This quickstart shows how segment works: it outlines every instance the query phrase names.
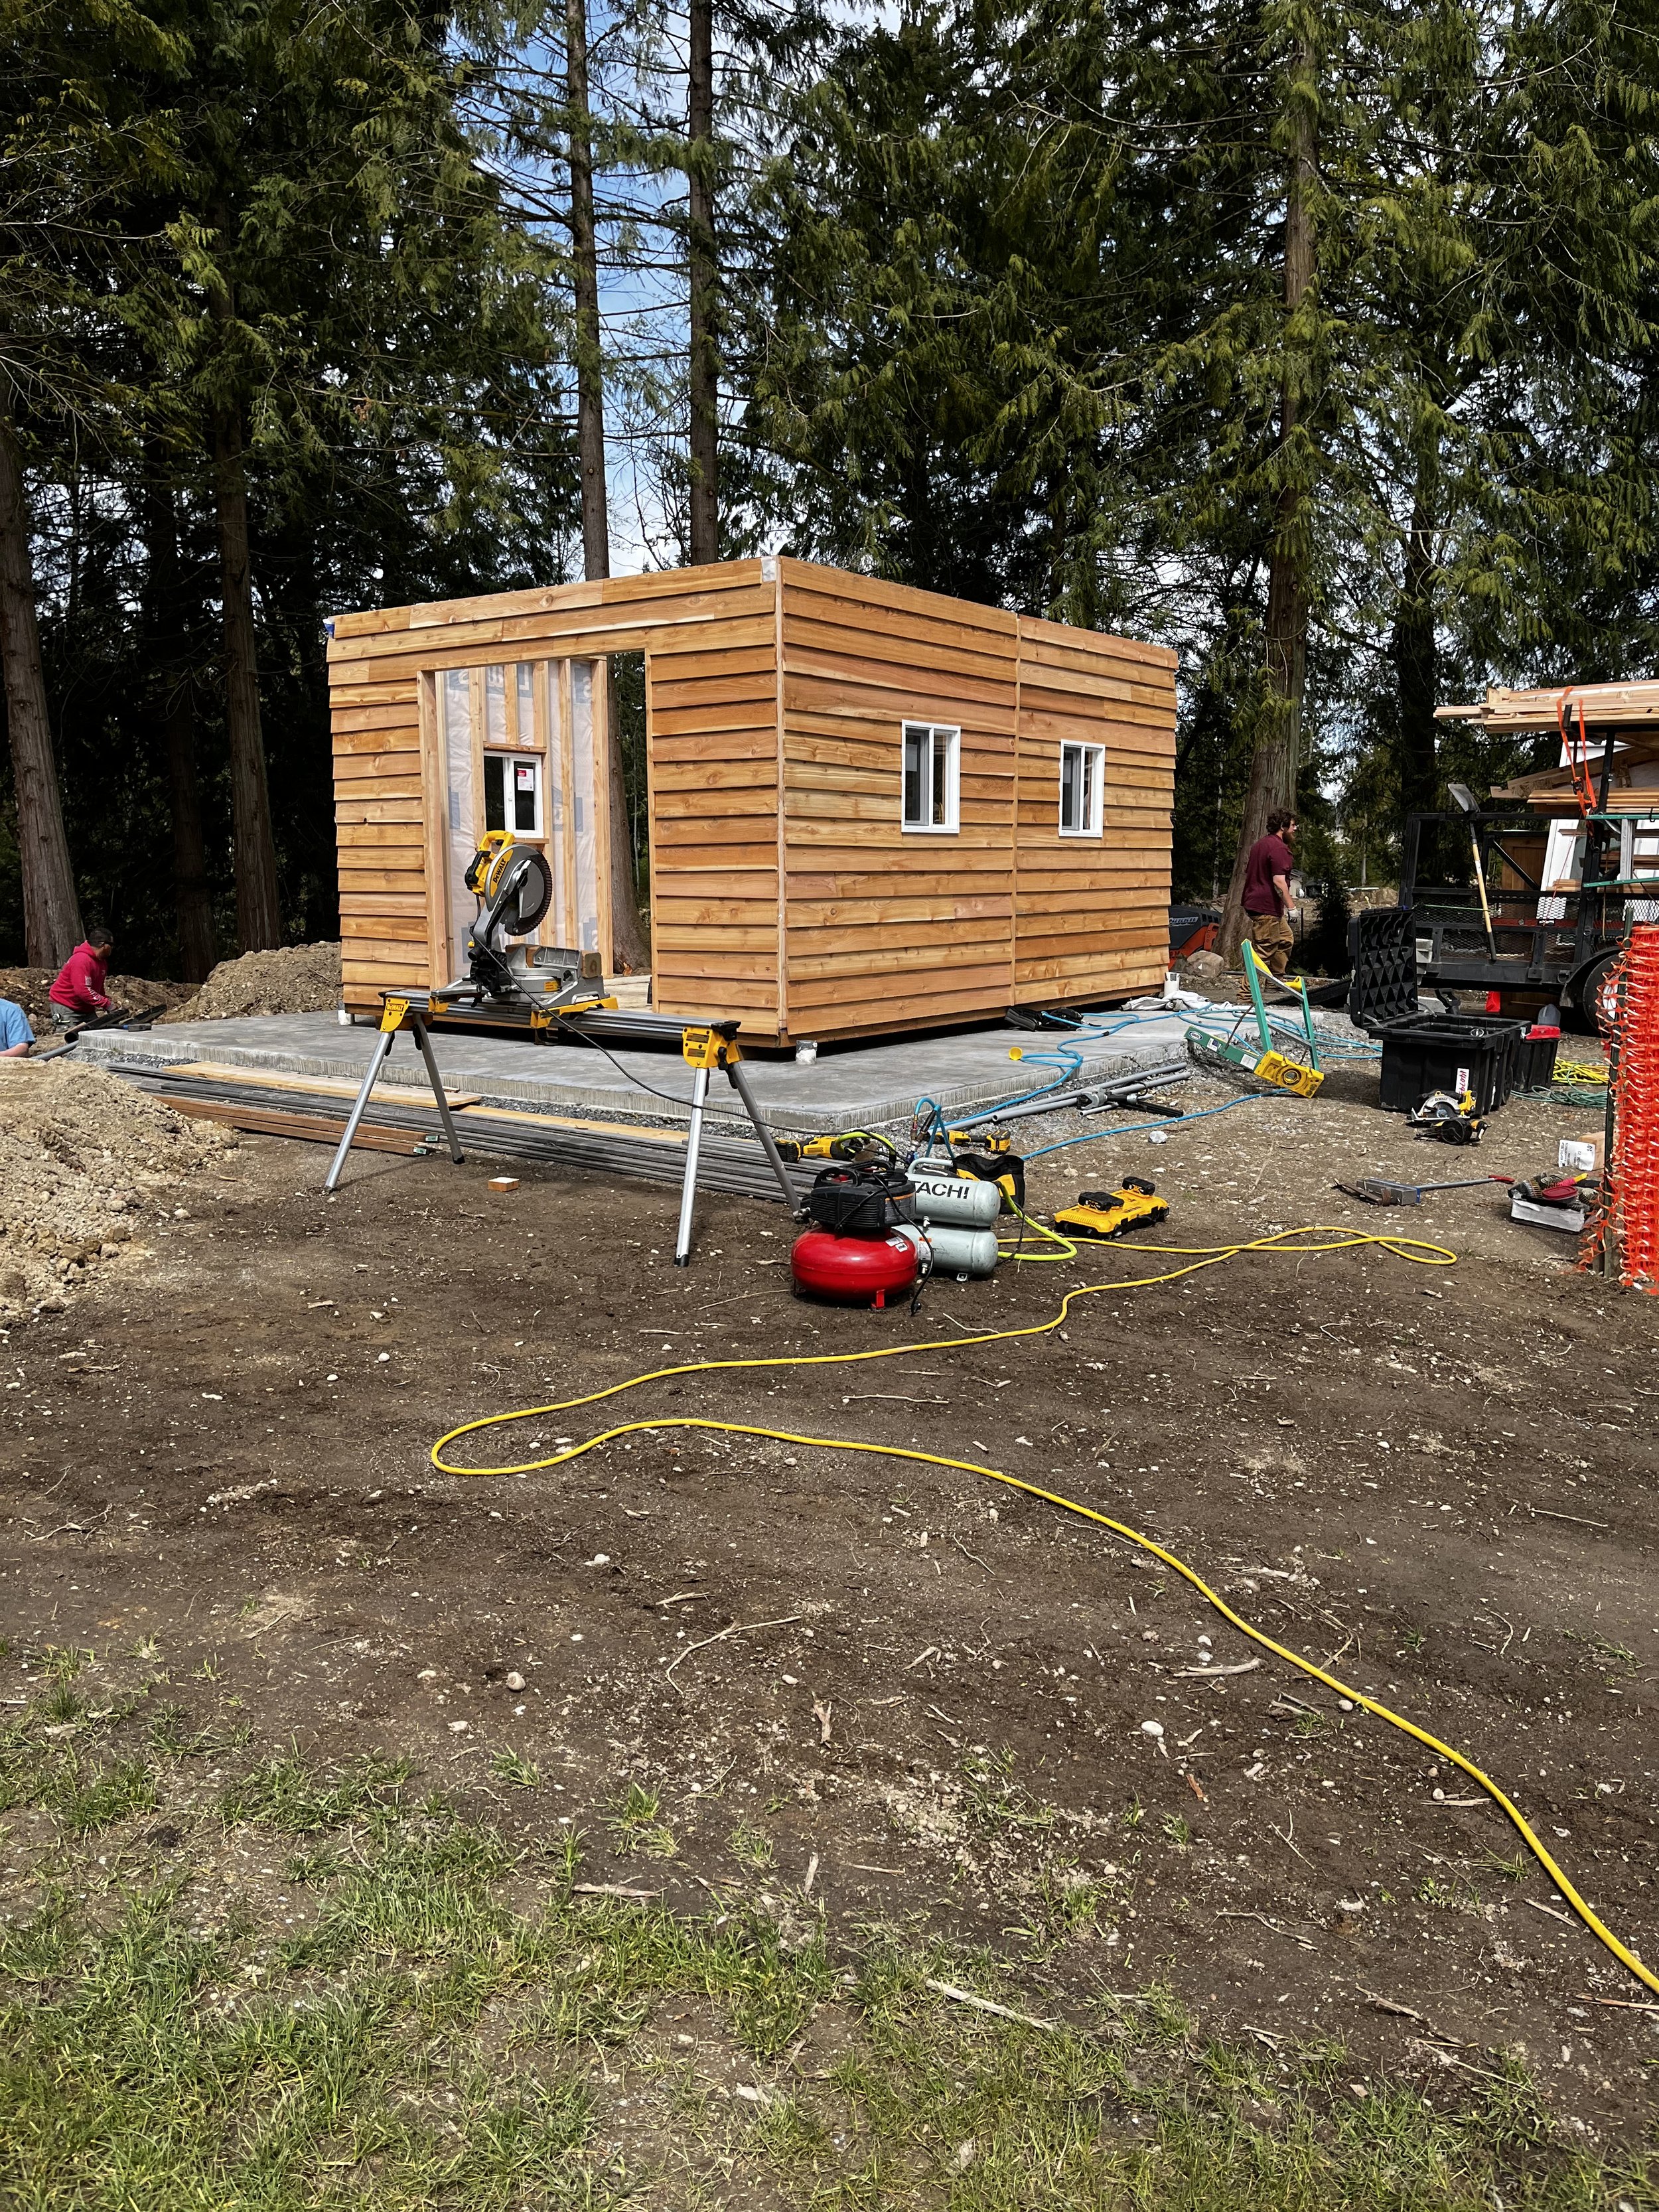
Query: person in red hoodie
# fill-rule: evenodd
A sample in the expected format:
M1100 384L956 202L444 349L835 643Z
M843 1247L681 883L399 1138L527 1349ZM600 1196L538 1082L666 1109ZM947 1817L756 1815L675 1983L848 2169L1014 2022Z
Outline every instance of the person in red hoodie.
M65 1029L79 1025L113 1010L106 987L114 941L111 930L94 926L71 954L51 987L49 994L50 1015L55 1028Z

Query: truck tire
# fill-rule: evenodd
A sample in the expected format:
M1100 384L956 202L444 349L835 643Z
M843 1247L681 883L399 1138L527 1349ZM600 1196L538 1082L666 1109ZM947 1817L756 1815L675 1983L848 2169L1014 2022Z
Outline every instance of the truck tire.
M1595 1036L1601 1033L1602 1024L1598 1018L1598 1000L1602 996L1620 953L1615 948L1595 957L1571 979L1570 986L1570 1024L1576 1032ZM1610 1027L1613 1008L1608 1004L1602 1010Z

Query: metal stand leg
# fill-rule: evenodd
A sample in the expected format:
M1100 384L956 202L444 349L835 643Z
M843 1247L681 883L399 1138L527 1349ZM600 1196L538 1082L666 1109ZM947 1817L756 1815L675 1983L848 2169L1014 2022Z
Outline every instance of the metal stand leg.
M324 1185L325 1193L332 1193L337 1188L343 1166L376 1081L390 1054L397 1031L386 1030L377 1039L376 1045Z
M780 1186L786 1203L793 1213L799 1201L770 1130L760 1115L739 1062L729 1062L726 1067L727 1076L741 1098Z
M709 1077L709 1068L701 1066L696 1070L682 1196L676 1243L675 1266L683 1267L689 1265L696 1174Z
M452 1161L457 1164L463 1164L465 1157L460 1147L427 1030L418 1015L410 1013L410 1026L428 1071L442 1127L448 1142Z

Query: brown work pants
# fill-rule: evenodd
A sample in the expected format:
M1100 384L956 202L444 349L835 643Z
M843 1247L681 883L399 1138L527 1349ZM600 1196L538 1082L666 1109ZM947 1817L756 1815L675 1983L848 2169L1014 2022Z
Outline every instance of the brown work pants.
M1268 915L1249 915L1250 941L1264 963L1276 977L1285 975L1294 942L1294 933L1289 921L1279 914Z

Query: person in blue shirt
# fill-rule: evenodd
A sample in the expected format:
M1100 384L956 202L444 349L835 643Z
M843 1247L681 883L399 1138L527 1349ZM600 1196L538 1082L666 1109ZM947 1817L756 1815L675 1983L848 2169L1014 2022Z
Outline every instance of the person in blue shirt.
M0 1057L23 1057L27 1055L34 1041L33 1031L23 1010L14 1002L0 998Z

